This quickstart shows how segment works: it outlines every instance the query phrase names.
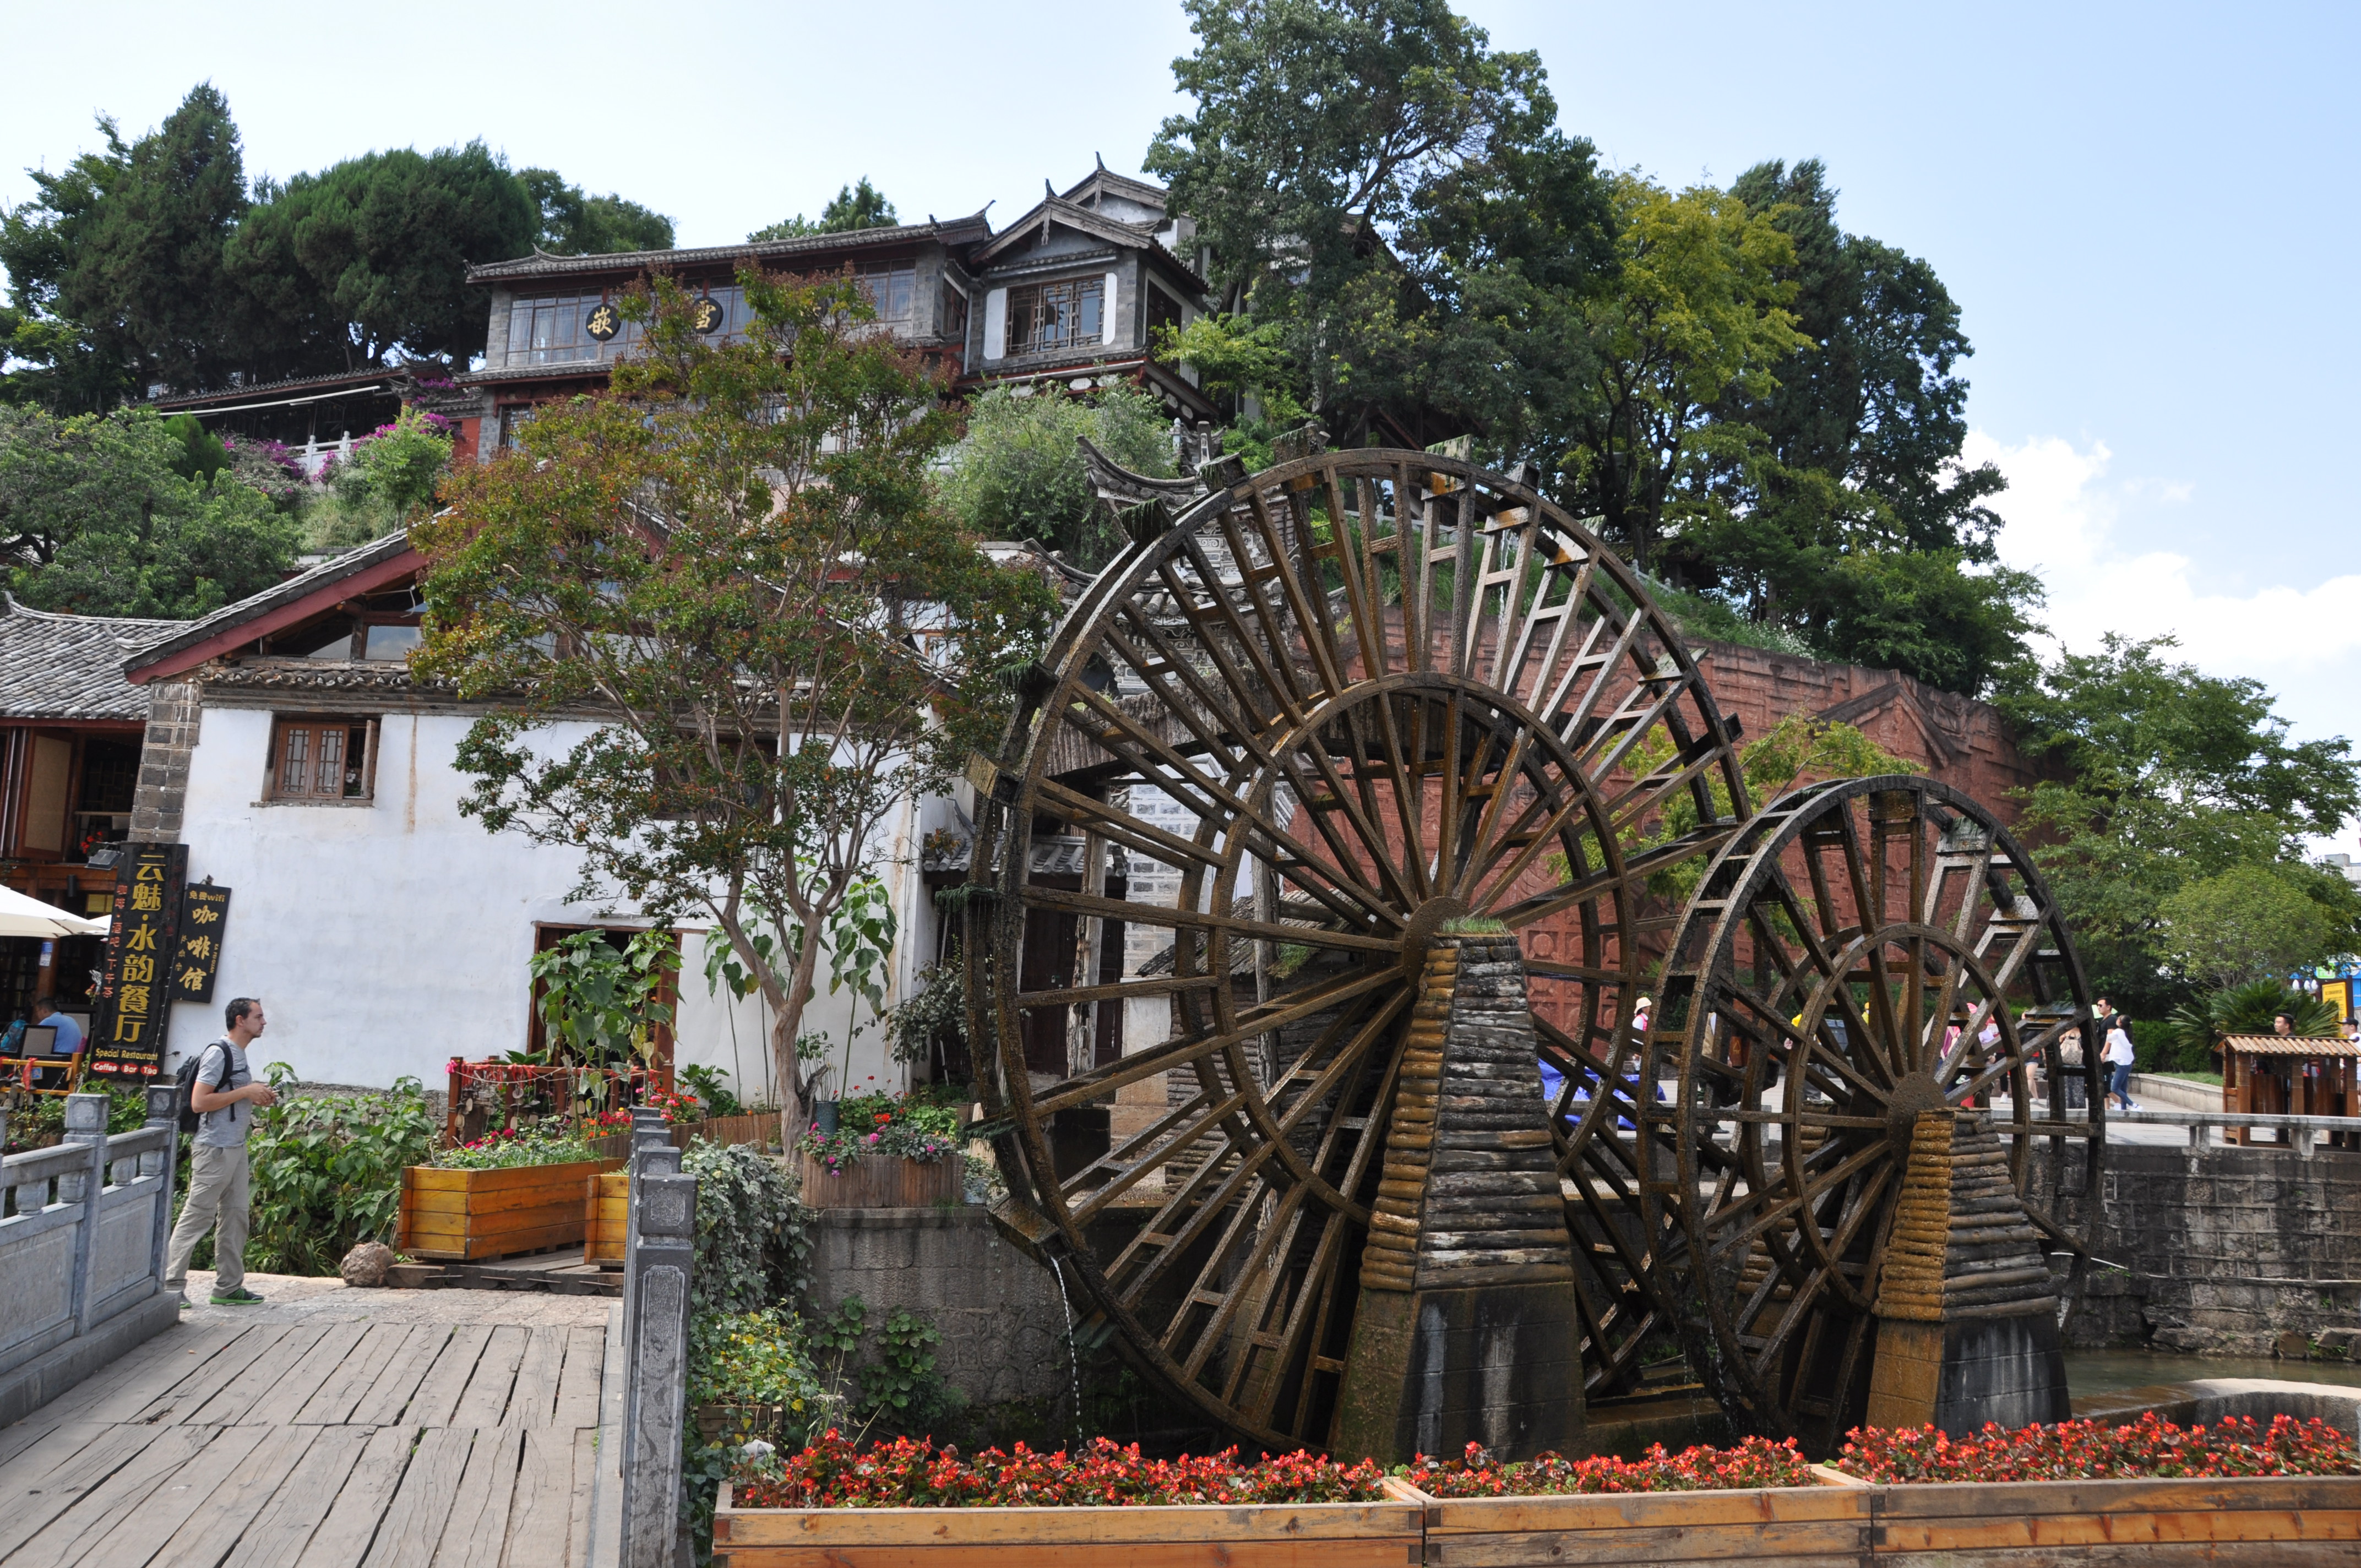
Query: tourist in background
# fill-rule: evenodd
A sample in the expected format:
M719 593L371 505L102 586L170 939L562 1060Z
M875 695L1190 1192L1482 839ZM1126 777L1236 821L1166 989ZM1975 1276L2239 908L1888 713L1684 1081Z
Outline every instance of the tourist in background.
M188 1193L170 1240L165 1285L187 1307L186 1282L195 1245L207 1231L214 1231L216 1278L209 1301L215 1306L247 1306L263 1299L244 1288L243 1255L250 1218L250 1171L247 1144L256 1109L276 1105L278 1097L267 1082L257 1081L247 1059L247 1047L265 1030L267 1021L258 1000L238 997L225 1006L226 1033L203 1047L188 1103L198 1115Z
M2136 1058L2136 1047L2128 1032L2128 1021L2120 1014L2111 1013L2107 1017L2103 1059L2110 1069L2109 1100L2125 1111L2138 1109L2128 1098L2128 1082Z

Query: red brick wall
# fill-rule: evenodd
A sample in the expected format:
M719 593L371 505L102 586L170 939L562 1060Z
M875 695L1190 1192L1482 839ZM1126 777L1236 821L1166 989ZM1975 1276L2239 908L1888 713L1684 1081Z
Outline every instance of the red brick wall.
M1746 740L1765 735L1784 718L1797 711L1850 724L1884 749L1922 764L1929 776L1965 793L2011 827L2021 810L2013 792L2028 787L2040 776L2038 768L2017 749L1998 711L1987 704L1923 685L1906 674L1722 643L1707 643L1697 652L1709 687L1723 711L1741 718Z

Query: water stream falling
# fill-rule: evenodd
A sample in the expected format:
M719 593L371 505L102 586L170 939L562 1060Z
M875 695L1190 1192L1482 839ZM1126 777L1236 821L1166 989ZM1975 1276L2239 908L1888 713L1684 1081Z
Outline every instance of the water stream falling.
M1076 1325L1059 1259L1053 1255L1049 1260L1057 1281L1068 1332L1067 1335L1073 1397L1073 1415L1075 1422L1075 1450L1077 1453L1084 1446L1083 1418L1079 1373L1079 1352Z

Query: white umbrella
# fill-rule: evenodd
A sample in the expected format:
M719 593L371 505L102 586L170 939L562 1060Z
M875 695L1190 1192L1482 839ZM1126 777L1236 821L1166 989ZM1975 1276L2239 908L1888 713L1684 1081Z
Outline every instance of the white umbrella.
M0 885L0 937L49 938L70 936L104 936L111 929L109 920L85 918Z

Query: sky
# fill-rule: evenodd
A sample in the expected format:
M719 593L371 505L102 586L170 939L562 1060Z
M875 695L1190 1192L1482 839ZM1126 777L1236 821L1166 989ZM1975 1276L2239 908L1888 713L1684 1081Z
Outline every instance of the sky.
M1997 462L2008 478L2001 554L2048 582L2048 623L2066 647L2092 649L2104 632L2173 636L2202 670L2263 680L2301 738L2361 732L2361 577L2346 381L2361 336L2346 285L2361 223L2348 194L2361 99L2353 90L2361 15L2354 6L1658 5L1459 0L1499 48L1539 51L1569 133L1590 137L1607 163L1678 184L1727 181L1762 159L1824 160L1844 226L1927 258L1959 302L1971 343L1969 460ZM547 165L594 192L615 191L675 217L683 245L731 243L867 174L909 218L991 210L1004 223L1093 165L1132 173L1162 117L1184 109L1169 65L1191 41L1177 2L703 5L687 10L515 0L466 18L243 3L230 25L191 27L185 5L110 5L104 49L62 51L0 94L0 204L26 199L26 166L59 167L97 140L92 115L111 113L130 135L157 124L200 79L228 95L252 172L287 176L375 148L485 140L518 166ZM0 0L0 36L23 39L54 25L55 7Z

